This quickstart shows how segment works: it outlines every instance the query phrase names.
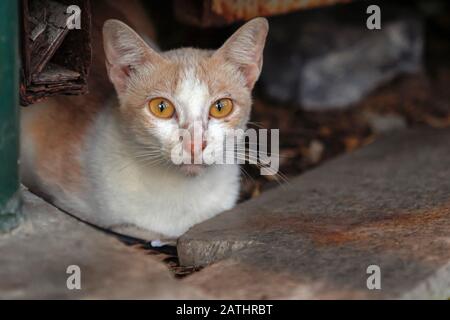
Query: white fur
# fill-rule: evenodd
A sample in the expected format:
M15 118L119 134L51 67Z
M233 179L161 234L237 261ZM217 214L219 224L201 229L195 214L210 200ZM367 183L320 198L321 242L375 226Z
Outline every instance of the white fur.
M190 68L185 71L181 82L176 91L175 96L179 106L181 106L182 116L181 123L188 119L191 123L195 121L201 121L206 118L205 115L208 115L208 111L210 103L208 102L209 97L208 86L197 78L193 69Z
M192 226L232 207L237 200L239 189L239 169L237 165L210 166L198 176L192 177L187 177L176 169L163 166L147 166L140 163L130 155L128 143L123 140L114 118L107 108L100 115L92 128L86 145L90 146L84 153L84 158L85 169L90 181L89 204L90 210L76 213L82 218L95 223L104 227L120 230L122 226L134 226L147 232L146 238L155 240L155 234L170 238L178 237L185 232ZM135 235L141 237L143 233Z
M177 168L160 165L148 166L137 160L131 150L130 144L120 131L112 107L105 107L94 122L83 144L80 153L80 161L87 184L81 193L69 194L57 186L48 184L34 176L34 155L32 139L26 139L22 145L22 154L24 159L22 176L25 183L52 196L56 205L86 221L125 234L148 240L177 238L194 225L210 218L225 210L232 208L236 202L239 194L239 184L240 173L238 165L213 165L206 168L197 176L186 176ZM195 73L188 72L176 92L177 107L186 122L190 123L201 118L209 110L208 91L206 85L193 78ZM172 138L171 134L178 126L175 120L161 120L151 135L157 134L159 139ZM226 127L219 121L212 120L207 133L208 148L216 147L213 142L216 138L224 134ZM26 110L22 116L23 126L46 108L46 103ZM143 116L151 116L144 107Z

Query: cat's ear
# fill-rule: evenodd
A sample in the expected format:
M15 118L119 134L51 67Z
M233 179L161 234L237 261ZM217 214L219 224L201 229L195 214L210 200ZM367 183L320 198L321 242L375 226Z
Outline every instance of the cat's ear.
M219 55L227 61L236 65L241 71L245 77L248 89L252 89L260 74L262 68L263 58L263 51L269 27L266 18L255 18L248 22L237 30L214 55Z
M163 62L164 58L157 52L148 46L144 40L133 30L126 24L118 20L110 19L105 22L103 28L103 42L106 59L106 65L109 77L119 94L123 92L126 88L127 82L131 72L146 63L153 63L155 64Z

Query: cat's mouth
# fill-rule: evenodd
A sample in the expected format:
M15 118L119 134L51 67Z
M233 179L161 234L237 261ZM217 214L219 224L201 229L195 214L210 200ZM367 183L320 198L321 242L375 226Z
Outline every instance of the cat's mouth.
M180 171L184 173L187 176L197 176L203 172L206 168L207 166L203 164L181 164L180 166L179 164Z

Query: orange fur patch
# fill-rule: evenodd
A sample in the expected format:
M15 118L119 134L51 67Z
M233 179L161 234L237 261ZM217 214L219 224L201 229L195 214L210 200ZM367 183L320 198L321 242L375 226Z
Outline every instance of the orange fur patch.
M22 139L31 139L34 151L34 174L47 185L58 187L66 192L76 192L82 190L84 182L84 175L82 167L79 161L79 154L88 130L96 114L106 105L106 101L114 96L114 90L107 77L104 52L102 44L102 28L105 21L110 18L116 18L128 22L140 33L154 39L154 30L146 16L140 2L132 0L118 6L116 1L92 1L92 13L97 19L93 19L92 32L92 54L93 58L89 81L90 94L75 97L63 96L52 98L44 102L42 106L30 106L33 110L32 116L27 120Z

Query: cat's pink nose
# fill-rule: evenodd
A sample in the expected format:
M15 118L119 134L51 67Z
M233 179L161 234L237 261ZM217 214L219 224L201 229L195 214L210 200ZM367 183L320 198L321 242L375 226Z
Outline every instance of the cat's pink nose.
M191 142L190 146L190 150L191 156L194 156L196 148L196 147L194 142ZM206 141L202 141L202 150L201 148L202 152L206 147L207 145Z

